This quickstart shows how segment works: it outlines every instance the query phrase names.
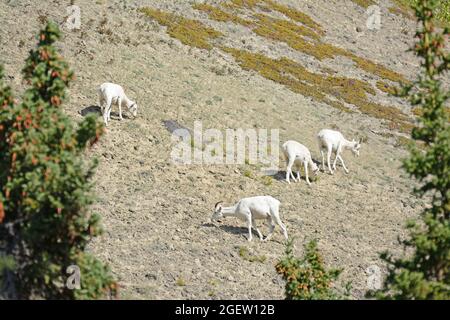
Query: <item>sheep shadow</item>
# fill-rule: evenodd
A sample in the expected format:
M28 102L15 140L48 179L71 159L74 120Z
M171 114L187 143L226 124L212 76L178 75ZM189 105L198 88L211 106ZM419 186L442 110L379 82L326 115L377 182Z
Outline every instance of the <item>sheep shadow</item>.
M79 114L85 117L90 114L94 114L101 115L101 110L100 106L94 105L90 105L92 106L89 106L80 111Z
M220 225L219 228L223 231L236 235L248 235L248 228L246 227L239 227L227 225Z
M285 170L283 171L279 171L274 175L272 175L272 178L278 181L285 181L286 177L286 172Z
M212 227L218 228L222 231L235 235L244 237L246 240L248 236L248 227L240 227L222 224L219 225L211 223L205 223L201 226L207 227L214 228ZM262 224L258 224L258 228L260 229L263 234L264 237L266 237L268 231L263 228L268 228L268 227ZM252 235L257 238L259 239L258 235L254 229L252 227Z
M203 227L214 228L218 228L223 231L236 235L243 235L241 234L247 235L248 233L248 228L246 227L239 227L227 225L223 224L223 222L220 224L216 223L216 224L210 222L202 224Z
M101 107L96 105L93 105L86 107L78 113L84 117L85 117L90 114L97 114L97 116L102 116ZM129 119L131 118L127 113L125 109L122 113L123 118L125 119ZM119 118L119 114L118 112L114 112L112 111L111 113L111 117L118 118Z
M278 171L275 175L271 175L274 180L282 182L286 182L286 170L278 170ZM303 165L300 165L301 181L306 181ZM310 179L314 177L314 173L312 171L310 166L308 166L308 171L309 177ZM315 164L320 168L321 164L321 162L317 160L313 159L312 159ZM292 169L295 177L297 176L297 167L294 166ZM316 174L319 175L323 172L320 171Z
M286 180L286 170L282 171L279 171L276 175L272 176L275 180L283 183L287 183ZM301 172L301 181L306 181L306 178L302 170ZM293 173L295 177L297 177L297 173L296 169L293 168ZM294 182L291 177L291 183L295 183ZM309 176L312 177L312 176L310 172Z
M244 237L247 241L248 235L248 227L239 227L228 225L221 224L219 225L209 222L207 223L203 223L201 227L219 228L220 230L234 235ZM271 238L270 241L276 243L284 245L286 243L275 238L277 232L280 232L280 227L276 225L274 237ZM269 229L263 229L268 227L262 224L258 224L258 226L263 235L264 239L267 235ZM252 227L252 234L255 240L259 241L259 237L255 230Z

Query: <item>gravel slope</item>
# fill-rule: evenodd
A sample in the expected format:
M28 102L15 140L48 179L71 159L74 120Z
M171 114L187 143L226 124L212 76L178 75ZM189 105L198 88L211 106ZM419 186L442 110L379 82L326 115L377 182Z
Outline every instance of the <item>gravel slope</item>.
M97 105L96 87L107 80L123 84L130 97L136 99L140 107L138 119L112 120L105 136L88 156L99 158L100 164L95 178L98 203L92 208L103 216L105 234L91 243L90 249L111 266L121 285L121 298L126 299L282 299L284 282L276 275L274 265L283 253L283 236L277 228L272 242L246 241L244 224L233 217L212 225L209 220L214 204L223 199L228 205L245 196L269 194L282 201L281 216L295 240L295 252L300 255L306 242L314 238L319 239L319 247L328 265L343 268L342 283L353 281L353 298L363 298L366 290L367 268L373 264L384 267L377 255L384 250L402 253L396 239L406 237L404 226L407 219L415 217L423 203L410 195L411 182L399 167L407 152L398 146L395 138L377 134L387 131L381 121L358 114L346 114L292 92L280 85L240 68L231 57L215 49L210 52L188 47L169 37L163 28L136 12L134 8L152 6L204 20L206 24L225 31L237 46L243 38L253 50L265 50L273 56L287 56L303 63L313 71L321 65L332 68L342 75L374 81L353 68L343 58L319 63L279 44L268 44L248 31L208 20L205 15L190 9L190 1L81 1L74 1L82 9L82 30L74 32L64 29L64 38L58 45L77 75L64 108L76 121ZM325 173L309 188L304 181L287 185L280 176L268 183L257 167L252 165L202 165L176 166L170 162L171 136L163 125L163 120L173 120L191 129L198 119L205 128L258 128L279 129L281 142L292 138L310 147L315 160L319 157L315 136L324 127L337 128L350 138L361 136L366 137L359 159L349 153L343 154L351 174L345 175L342 169L332 176ZM406 51L413 35L414 23L386 12L389 1L380 1L383 15L382 29L373 32L365 28L365 11L350 1L278 1L291 5L308 14L325 27L327 41L382 64L410 78L417 72L418 62ZM20 72L42 18L46 16L62 24L70 1L4 1L0 2L0 63L4 63L8 82L17 90L23 89ZM242 245L253 254L266 256L264 263L247 261L238 254ZM404 103L381 93L373 99L406 108Z

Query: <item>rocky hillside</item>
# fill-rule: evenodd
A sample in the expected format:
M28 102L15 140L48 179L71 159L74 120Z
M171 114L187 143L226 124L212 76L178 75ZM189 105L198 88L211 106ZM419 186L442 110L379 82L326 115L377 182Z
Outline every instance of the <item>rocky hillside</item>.
M138 100L139 110L138 118L127 117L121 122L114 115L101 142L87 156L101 160L95 179L98 202L92 209L103 215L104 235L91 244L90 250L109 264L120 283L122 299L282 299L284 285L273 267L284 251L283 237L278 228L271 242L247 241L245 223L232 218L214 224L209 221L215 203L221 200L230 205L242 197L266 194L278 198L282 203L281 216L295 242L295 252L300 256L307 241L316 238L328 266L344 268L339 286L351 280L353 298L363 298L367 288L367 268L375 265L384 270L378 254L385 250L402 253L396 238L405 236L404 226L407 219L415 217L424 204L410 195L411 181L399 167L406 154L404 146L418 110L411 110L405 102L387 95L396 84L415 78L419 62L407 50L412 42L416 24L391 1L379 0L380 24L375 28L370 24L365 1L333 0L321 1L265 0L193 1L176 0L96 1L61 1L1 0L0 63L4 64L9 84L18 90L24 90L20 71L39 27L48 19L58 22L65 34L58 47L77 75L64 108L77 122L89 112L99 112L96 89L102 83L108 81L123 84L130 98ZM349 138L360 138L364 141L359 159L347 152L343 155L350 172L346 175L340 167L334 176L322 172L310 187L304 181L288 184L284 181L284 159L280 164L280 174L273 176L263 175L260 164L220 165L176 165L171 160L172 147L171 132L174 127L194 128L194 121L201 121L203 129L249 129L256 128L279 129L281 143L289 139L297 140L309 147L315 160L321 160L316 140L317 131L326 127L339 129ZM67 29L68 7L73 4L81 9L81 29Z

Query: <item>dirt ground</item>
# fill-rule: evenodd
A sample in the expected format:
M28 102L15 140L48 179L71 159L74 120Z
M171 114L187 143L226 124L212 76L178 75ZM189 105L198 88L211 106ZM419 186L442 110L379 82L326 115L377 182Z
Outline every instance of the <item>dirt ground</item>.
M375 83L377 77L365 74L343 59L338 58L321 62L293 51L285 45L267 42L244 28L208 20L207 16L192 9L192 1L171 0L159 1L74 1L81 9L82 25L79 31L68 31L64 25L68 1L1 0L0 5L0 63L4 64L8 83L18 90L24 90L20 71L42 20L47 17L61 24L64 36L58 46L77 76L71 87L64 109L76 121L82 120L83 114L98 110L97 88L102 82L110 81L123 85L129 96L139 104L138 118L127 117L121 122L114 115L101 142L87 155L101 160L95 178L98 201L91 210L101 213L105 234L90 244L90 250L109 265L120 283L122 299L283 299L284 284L273 268L284 252L283 236L277 228L272 241L263 244L255 236L251 243L247 242L245 223L231 217L213 225L209 220L215 203L222 200L229 206L244 196L271 195L281 201L281 217L287 226L290 237L295 237L295 253L301 256L305 242L316 238L327 265L344 269L338 285L352 281L352 298L361 299L367 290L367 268L375 264L385 271L378 254L386 249L400 255L403 250L396 239L407 235L404 227L407 219L416 217L424 203L411 195L412 182L399 167L407 153L394 136L386 135L387 129L382 121L357 113L344 113L296 93L255 73L242 70L232 57L216 49L210 51L191 48L170 37L165 29L136 11L140 7L151 6L200 20L227 34L228 42L242 47L242 39L251 50L270 53L273 57L288 56L315 71L319 66L332 68L339 74ZM323 128L337 128L349 138L365 137L360 157L356 158L348 151L343 156L351 173L345 174L340 166L335 176L320 172L319 179L309 187L304 180L289 185L283 180L285 162L280 163L281 173L272 179L266 178L256 165L176 165L171 162L172 136L163 124L168 119L192 130L195 121L201 121L204 129L247 129L256 128L279 129L281 142L293 139L309 146L314 160L320 159L315 135ZM413 80L419 63L406 51L411 43L416 23L386 12L390 1L379 1L382 12L381 30L367 30L365 10L351 1L292 1L277 1L290 5L306 13L324 26L327 41L379 63ZM372 98L380 103L394 104L407 111L406 103L380 92ZM251 254L266 257L264 262L249 262L238 253L241 246L247 248Z

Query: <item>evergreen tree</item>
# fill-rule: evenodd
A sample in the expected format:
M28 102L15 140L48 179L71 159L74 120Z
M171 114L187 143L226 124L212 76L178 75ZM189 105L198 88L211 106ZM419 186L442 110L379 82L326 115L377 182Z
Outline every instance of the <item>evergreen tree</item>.
M386 252L380 256L388 263L389 273L385 281L383 289L375 293L376 297L383 299L450 299L450 226L449 222L450 204L450 133L447 100L450 96L450 92L443 89L441 81L448 73L450 62L450 55L444 51L444 44L450 33L447 28L442 34L435 30L433 24L433 13L440 1L432 0L419 0L414 7L420 25L416 35L418 40L413 49L421 59L421 72L415 82L401 89L400 96L407 97L412 105L421 108L421 114L418 119L418 126L412 131L412 138L418 142L412 145L410 157L404 161L404 168L420 185L414 192L419 196L430 200L429 206L421 213L421 220L408 223L411 236L402 244L413 253L405 258L396 258Z
M57 53L54 44L60 37L60 32L56 24L49 22L39 35L37 48L31 51L23 71L24 78L29 85L20 104L13 98L10 88L3 83L3 73L0 68L0 243L6 253L15 259L13 277L17 298L29 299L35 297L55 299L79 299L102 298L116 293L116 285L107 267L85 251L88 241L100 234L99 215L89 213L89 206L93 203L91 179L97 162L87 163L83 158L86 147L95 143L103 131L102 125L93 117L86 117L76 128L61 108L66 95L66 89L74 76L66 63ZM67 267L76 265L81 272L81 289L71 290L66 284L68 278Z
M338 269L332 269L326 270L323 259L318 250L317 245L317 241L310 241L305 247L305 253L304 258L300 259L296 258L293 254L293 241L291 240L286 244L285 257L278 262L276 266L276 271L280 274L286 282L285 289L286 300L320 300L339 299L346 298L349 294L350 284L347 284L345 294L340 294L337 290L333 288L333 282L337 280L342 270Z

